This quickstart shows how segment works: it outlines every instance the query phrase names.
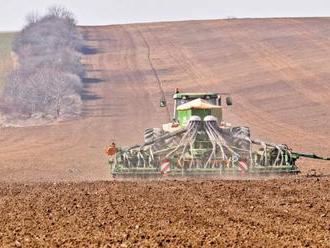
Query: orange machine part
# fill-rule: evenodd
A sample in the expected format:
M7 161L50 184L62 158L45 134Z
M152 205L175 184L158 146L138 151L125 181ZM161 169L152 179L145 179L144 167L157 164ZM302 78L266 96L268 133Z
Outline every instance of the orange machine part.
M111 146L110 146L106 149L106 153L108 156L112 156L115 155L117 150L116 147L115 143L112 143Z

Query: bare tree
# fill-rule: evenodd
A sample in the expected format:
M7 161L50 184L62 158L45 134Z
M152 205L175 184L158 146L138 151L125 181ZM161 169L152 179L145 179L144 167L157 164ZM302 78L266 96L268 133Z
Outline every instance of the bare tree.
M40 19L40 16L38 12L32 12L28 14L25 19L28 27L29 24L30 25L37 23Z
M27 16L27 24L24 28L17 36L13 45L13 49L18 56L20 67L9 76L3 92L3 97L6 107L2 107L2 111L26 118L36 113L41 113L53 116L58 119L63 115L75 115L80 112L81 100L80 95L82 87L81 78L84 74L84 69L80 61L80 50L82 46L82 39L76 27L76 22L72 13L62 7L56 6L50 8L45 16L39 17L35 12Z
M55 6L51 6L48 10L48 15L46 16L50 16L62 19L66 19L72 21L73 24L77 24L76 23L73 13L68 10L64 7L59 5L53 5Z

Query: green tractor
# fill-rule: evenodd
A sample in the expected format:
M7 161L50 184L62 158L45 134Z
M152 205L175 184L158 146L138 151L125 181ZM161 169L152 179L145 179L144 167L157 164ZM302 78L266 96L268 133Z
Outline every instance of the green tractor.
M228 94L210 93L181 93L177 91L174 95L174 111L173 122L164 124L161 128L150 128L145 131L144 144L136 145L126 148L117 148L114 143L107 150L112 177L138 177L187 176L210 176L254 174L262 175L269 174L298 173L299 169L296 165L296 160L302 156L317 159L330 160L330 158L323 158L316 155L294 152L285 145L265 142L250 138L250 128L242 126L234 127L223 121L223 115L224 99L227 106L232 105L232 99ZM160 107L166 107L166 100L161 100Z

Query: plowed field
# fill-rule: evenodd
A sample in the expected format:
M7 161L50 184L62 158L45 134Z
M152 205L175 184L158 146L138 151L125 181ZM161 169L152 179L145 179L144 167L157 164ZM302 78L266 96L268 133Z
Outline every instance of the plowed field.
M43 247L47 246L96 247L112 246L129 247L154 246L219 247L231 246L244 247L285 247L300 246L330 247L330 180L322 179L269 180L265 181L176 181L144 182L107 182L68 184L6 185L0 185L1 194L0 243L7 245Z
M305 159L298 163L303 174L285 179L234 180L220 181L194 180L138 182L99 182L111 179L106 165L105 146L114 140L119 146L142 142L144 128L155 127L169 120L172 112L171 95L177 86L185 91L215 91L232 93L235 106L225 109L225 120L238 125L250 126L253 137L274 142L287 144L295 150L330 155L330 28L330 18L303 18L299 19L261 19L198 21L106 26L79 28L86 41L83 59L87 72L83 97L84 103L82 119L63 122L50 126L0 129L0 210L0 243L4 246L88 246L117 245L122 247L143 245L226 246L330 246L330 194L329 187L330 163ZM159 100L164 90L169 105L168 109L159 109ZM306 178L306 172L314 168L324 177Z

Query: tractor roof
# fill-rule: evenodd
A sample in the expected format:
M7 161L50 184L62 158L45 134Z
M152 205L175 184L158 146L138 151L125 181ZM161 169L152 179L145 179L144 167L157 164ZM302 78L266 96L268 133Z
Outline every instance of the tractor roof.
M181 105L178 108L177 106L177 110L181 110L196 109L218 109L222 107L220 106L214 105L200 98L199 98L197 99L196 99Z
M182 99L183 97L192 98L205 98L207 96L212 97L216 97L220 94L218 93L177 93L175 94L174 94L173 98L176 99Z

